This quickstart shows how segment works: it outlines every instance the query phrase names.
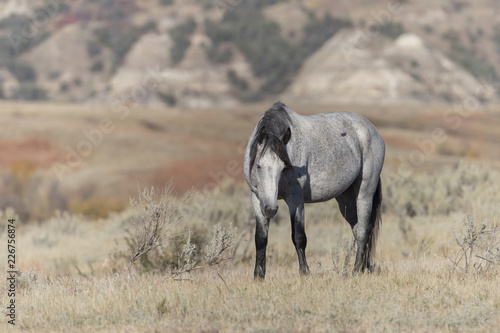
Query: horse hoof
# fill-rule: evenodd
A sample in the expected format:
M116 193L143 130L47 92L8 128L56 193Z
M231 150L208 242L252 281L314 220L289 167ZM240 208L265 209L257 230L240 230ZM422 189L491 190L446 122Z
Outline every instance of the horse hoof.
M308 267L304 268L299 269L299 272L301 276L306 276L310 275L310 271Z
M264 280L265 276L265 272L263 271L261 267L257 267L259 268L254 271L254 279L257 280Z

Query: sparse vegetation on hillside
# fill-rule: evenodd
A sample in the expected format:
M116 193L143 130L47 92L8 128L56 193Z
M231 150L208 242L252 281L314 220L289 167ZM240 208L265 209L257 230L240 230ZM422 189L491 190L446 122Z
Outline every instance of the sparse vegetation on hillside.
M121 21L113 22L110 25L93 30L95 35L100 44L111 49L112 53L112 57L113 70L116 70L123 60L125 56L135 42L144 34L151 30L155 30L156 26L154 22L151 21L139 27L133 25L125 24Z
M158 4L159 3L162 6L167 6L173 4L174 0L159 0Z
M103 70L104 66L102 61L97 61L93 63L90 69L93 72L99 72Z
M309 13L309 17L308 21L304 27L304 37L299 46L303 49L304 55L301 55L304 59L321 47L325 42L337 33L340 29L352 26L352 23L348 20L341 19L333 17L327 12L322 18L315 15L316 14Z
M310 15L308 24L304 27L304 38L298 45L291 44L281 36L279 26L274 22L268 20L260 11L252 9L250 5L227 12L221 22L213 22L209 21L205 23L207 35L212 39L213 46L206 51L211 60L227 57L230 55L221 56L218 46L224 42L232 42L245 56L252 66L255 76L265 78L264 82L260 89L261 94L276 94L282 92L289 85L305 59L320 47L340 29L349 26L350 22L342 19L334 18L327 14L322 18L317 18L314 14Z
M238 74L233 70L228 70L227 72L227 76L229 81L235 89L242 91L244 91L248 89L248 82L244 79L238 76Z
M380 31L383 35L385 35L390 38L395 39L399 36L405 32L404 28L401 24L390 21L385 24L381 26Z
M40 88L36 83L32 82L22 82L19 86L14 92L12 98L16 100L37 101L42 101L47 99L47 95L46 91Z
M46 27L39 28L30 26L32 22L28 16L14 14L5 18L0 21L0 30L4 30L6 34L0 38L8 41L9 45L3 41L1 45L3 50L2 55L9 53L12 58L28 51L52 35ZM1 60L6 60L3 56ZM35 32L31 31L30 29L34 30Z
M50 36L50 32L46 31L42 31L31 38L22 38L22 42L15 49L8 35L0 36L0 67L5 67L17 80L20 84L11 97L14 99L29 100L45 100L47 96L46 92L36 84L37 78L36 73L31 64L25 61L20 58L21 54L27 51ZM6 29L11 29L13 24L17 24L21 18L17 17L14 18L10 17L1 21L0 26ZM9 34L12 31L7 30ZM11 30L14 32L17 30Z
M481 78L486 78L489 80L498 80L498 75L495 69L487 60L484 55L478 55L476 49L466 47L462 42L457 32L453 31L449 31L442 37L449 41L450 45L450 50L449 54L450 59L456 62L476 77Z
M89 40L87 43L87 51L89 55L89 56L93 57L98 55L101 54L102 50L101 46L94 40Z
M233 55L231 50L227 48L223 49L222 49L217 45L219 44L214 44L209 47L208 46L206 51L208 58L213 62L217 64L226 63L230 61Z
M170 93L158 92L157 91L157 96L159 97L161 101L170 106L175 106L177 102L176 96Z
M30 64L26 62L21 60L14 59L9 61L4 64L9 70L16 78L19 82L27 82L31 81L32 82L36 81L36 73L33 68Z
M0 36L0 67L4 67L8 69L20 83L18 88L14 92L11 98L21 100L47 100L47 94L44 89L38 86L36 73L30 63L23 60L19 57L24 53L27 52L51 36L51 33L48 28L43 26L39 28L29 25L33 23L28 16L14 14L1 20L0 23L0 31L2 30L6 33ZM29 29L36 31L26 36L26 31L30 31Z
M170 35L174 43L174 45L171 50L171 59L174 64L178 63L182 60L187 49L190 45L189 37L195 30L197 25L195 19L191 18L174 28L170 31Z

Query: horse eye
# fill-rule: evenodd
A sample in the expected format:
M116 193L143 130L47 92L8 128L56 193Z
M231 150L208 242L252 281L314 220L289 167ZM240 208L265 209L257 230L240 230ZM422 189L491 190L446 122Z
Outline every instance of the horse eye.
M262 169L261 168L261 167L258 163L256 166L257 171L258 170Z

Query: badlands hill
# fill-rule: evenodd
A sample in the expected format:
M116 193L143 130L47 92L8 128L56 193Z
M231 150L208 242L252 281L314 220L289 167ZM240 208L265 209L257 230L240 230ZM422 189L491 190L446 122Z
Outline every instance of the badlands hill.
M44 100L80 103L173 106L184 108L205 108L237 105L245 102L282 99L316 103L380 101L458 102L470 97L483 101L495 101L500 59L500 25L496 16L498 3L494 0L437 2L396 0L369 2L358 0L354 1L298 0L233 1L169 0L87 0L61 1L7 0L0 3L0 97L7 99Z
M489 83L481 82L470 73L449 59L441 52L428 47L418 35L410 33L402 34L394 40L380 38L379 45L358 49L350 49L349 39L356 38L356 31L344 30L331 39L317 52L306 61L297 77L287 90L284 99L295 100L305 103L320 101L324 103L339 102L389 102L419 100L427 101L442 99L447 101L464 100L470 97L487 99L493 97L493 86Z

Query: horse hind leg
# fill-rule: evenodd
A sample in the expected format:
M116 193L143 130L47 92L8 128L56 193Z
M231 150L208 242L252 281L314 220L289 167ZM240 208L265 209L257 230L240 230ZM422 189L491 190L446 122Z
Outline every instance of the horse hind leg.
M357 248L355 264L354 269L355 272L362 272L366 269L370 269L369 250L368 245L371 232L371 227L369 223L369 219L371 214L372 206L371 200L358 200L357 203L358 218L358 222L353 228L353 232L355 239L357 243Z
M368 245L371 231L370 226L371 205L372 201L359 196L359 183L355 183L343 193L336 198L342 215L350 225L357 245L357 248L354 267L354 272L361 272L370 267Z
M356 192L354 189L354 185L353 185L339 196L336 199L338 203L339 209L342 215L352 228L355 239L357 242L357 238L354 229L358 224L358 216L356 200ZM359 247L359 241L358 243L358 249ZM358 260L355 261L358 262Z
M372 263L372 257L374 256L375 248L380 220L380 209L382 198L381 182L379 178L375 184L375 188L371 187L361 188L356 202L357 204L358 222L353 228L353 232L358 246L356 256L354 272L362 272L367 268L370 272L373 270Z

